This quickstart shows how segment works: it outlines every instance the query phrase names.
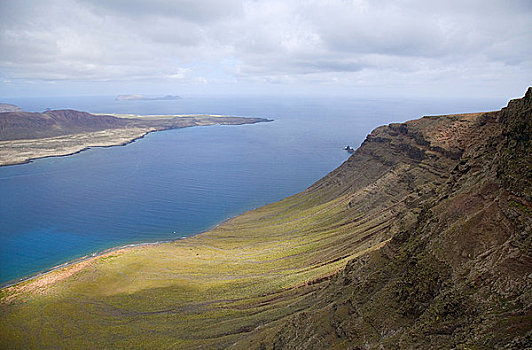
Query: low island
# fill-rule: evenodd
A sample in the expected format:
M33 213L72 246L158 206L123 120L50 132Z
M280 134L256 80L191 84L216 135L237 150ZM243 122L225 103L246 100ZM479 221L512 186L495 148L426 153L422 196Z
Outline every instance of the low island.
M151 132L172 129L196 126L217 125L239 125L270 121L263 118L238 117L222 115L146 115L124 114L94 114L72 110L52 110L41 113L24 112L16 106L4 104L6 112L0 112L0 166L19 164L28 162L33 159L74 154L91 147L107 147L127 144L146 135Z
M140 94L129 94L127 95L118 95L115 99L115 100L120 101L167 101L178 100L182 97L175 95L153 96L147 96Z

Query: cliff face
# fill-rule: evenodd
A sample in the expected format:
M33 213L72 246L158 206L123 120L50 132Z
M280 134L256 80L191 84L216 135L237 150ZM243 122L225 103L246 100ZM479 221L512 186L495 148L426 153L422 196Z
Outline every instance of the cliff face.
M532 107L532 89L529 89L523 99L510 101L507 107L501 111L501 122L504 126L504 130L503 134L504 138L499 157L498 177L501 179L503 185L510 191L517 196L523 198L529 202L532 201L532 169L530 165L532 162L532 119L530 115Z
M343 271L334 276L323 289L312 295L314 305L269 329L260 331L238 345L261 344L265 347L299 349L348 348L354 349L379 348L429 348L433 349L464 348L486 349L497 348L527 349L532 346L532 248L531 244L532 222L531 184L532 178L532 89L528 89L524 98L512 101L500 112L424 118L403 124L394 124L376 129L346 163L309 189L310 193L328 192L335 196L341 193L352 193L351 204L360 205L360 189L371 191L374 201L363 205L394 206L396 230L391 241L381 249L350 261Z

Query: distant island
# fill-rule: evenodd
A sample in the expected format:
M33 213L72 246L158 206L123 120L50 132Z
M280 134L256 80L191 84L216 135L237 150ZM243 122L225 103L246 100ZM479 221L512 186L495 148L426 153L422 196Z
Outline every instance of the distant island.
M219 124L224 125L239 125L270 121L263 118L253 118L218 115L157 115L111 114L99 115L73 110L47 110L42 113L26 112L14 105L0 104L10 111L0 112L0 166L26 163L33 159L54 156L61 156L73 154L91 147L104 147L127 144L151 132L179 128Z
M115 100L119 101L123 101L144 100L177 100L181 99L181 97L176 95L154 96L147 96L139 94L129 94L127 95L118 95Z

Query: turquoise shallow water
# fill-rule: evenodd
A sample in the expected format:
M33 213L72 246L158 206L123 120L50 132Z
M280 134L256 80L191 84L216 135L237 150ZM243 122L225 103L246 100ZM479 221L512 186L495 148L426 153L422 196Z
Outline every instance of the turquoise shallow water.
M301 191L345 161L349 155L342 148L348 144L357 147L374 127L394 121L402 121L429 114L475 111L501 108L498 101L430 101L276 98L190 98L177 101L115 101L111 96L55 99L2 99L32 111L41 111L47 108L72 108L94 112L110 112L156 114L175 113L207 113L267 117L276 121L251 125L198 127L153 133L125 147L95 148L72 156L41 159L28 164L0 168L0 284L15 280L92 253L120 245L175 239L204 231L232 216Z

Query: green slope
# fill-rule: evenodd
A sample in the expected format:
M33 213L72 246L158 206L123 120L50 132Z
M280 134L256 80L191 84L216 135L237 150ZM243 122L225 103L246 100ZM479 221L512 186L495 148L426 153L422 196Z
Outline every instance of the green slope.
M356 212L356 208L349 208L347 198L343 197L323 203L317 200L309 201L307 195L297 195L282 201L247 213L231 220L209 232L173 243L138 247L116 252L82 263L83 269L71 274L76 265L51 273L46 276L3 290L3 297L0 336L3 348L54 347L74 348L87 346L89 342L109 347L145 346L151 348L172 344L178 347L206 344L228 345L262 323L277 319L301 309L294 302L317 287L300 287L317 278L329 275L343 267L348 260L373 248L378 243L388 238L386 227L388 219L384 213L378 213L372 218L364 218L354 222L344 220L349 212Z

